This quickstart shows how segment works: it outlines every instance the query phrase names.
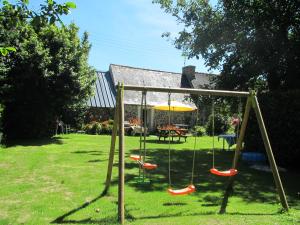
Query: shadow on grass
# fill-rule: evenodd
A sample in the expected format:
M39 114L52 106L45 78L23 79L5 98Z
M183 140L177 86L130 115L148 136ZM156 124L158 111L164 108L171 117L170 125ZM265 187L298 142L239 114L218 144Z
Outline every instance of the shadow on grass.
M272 174L272 173L252 169L245 163L240 161L238 174L234 179L234 189L227 189L228 182L231 181L226 177L219 177L209 173L212 163L212 155L210 149L202 149L196 152L196 156L194 176L194 181L197 191L193 194L200 198L204 206L213 206L220 205L220 209L219 213L225 213L229 197L233 195L242 199L245 203L256 202L270 204L274 204L278 203L278 197ZM152 182L147 185L141 185L130 181L134 179L138 176L138 164L132 161L125 164L126 171L125 178L128 185L132 187L137 191L143 192L158 191L165 191L168 187L168 150L158 148L147 150L147 162L158 164L158 168L154 171L151 171L151 176ZM173 188L182 188L186 186L190 183L192 166L193 150L180 149L182 150L171 150L171 179ZM299 209L300 196L296 194L300 191L296 188L300 186L300 174L292 174L285 172L281 176L290 206L294 208ZM217 169L224 170L228 170L231 166L234 154L234 151L229 151L217 150L215 153L215 164ZM129 159L129 155L137 153L137 150L133 150L125 156ZM212 192L210 200L203 194ZM117 178L111 182L117 186Z
M112 217L110 217L98 220L96 220L91 218L87 218L79 220L66 220L59 222L54 222L52 223L63 224L95 224L108 225L117 224L117 222L116 218Z
M90 160L86 162L92 163L103 162L108 160L95 159L97 160Z
M161 214L153 216L148 216L133 218L137 220L146 219L157 219L173 217L191 216L209 216L217 214L213 211L200 213L187 213L187 211L184 211L182 212L170 214ZM229 215L240 215L247 216L245 215L252 216L260 216L273 215L277 215L280 213L226 213Z
M277 196L272 174L270 173L250 169L248 165L240 163L239 168L239 174L235 178L234 192L226 189L229 179L225 177L217 177L209 173L211 165L212 157L210 149L203 149L196 152L196 159L194 184L197 190L194 194L202 204L200 206L207 207L220 206L219 214L225 213L229 197L233 194L238 197L242 198L245 203L256 202L271 204L277 203ZM151 172L152 183L142 185L134 181L138 175L138 164L132 161L125 164L127 171L125 177L125 183L140 192L161 191L165 191L168 186L168 149L148 149L147 161L158 164L158 168ZM171 175L173 187L181 188L190 183L192 165L193 151L185 149L180 150L172 150L171 155ZM90 218L86 218L78 220L68 220L67 217L88 206L105 195L105 192L91 201L82 205L55 219L52 223L69 224L113 224L117 223L117 217L110 217L99 220ZM125 208L126 220L157 219L168 217L192 216L211 215L216 214L216 210L202 213L191 213L184 211L173 214L163 214L138 217L133 217ZM300 182L300 179L295 179L296 174L285 173L283 182L286 184L286 192L290 202L296 207L299 201L293 194L297 192L297 186ZM229 169L233 158L234 151L223 151L219 150L215 152L215 159L216 167L221 170ZM281 212L269 213L252 212L246 213L234 212L226 214L233 215L254 216L277 215ZM181 206L183 207L188 203L174 202L163 203L164 207ZM118 185L118 178L112 180L111 185ZM126 154L126 157L137 152L137 149ZM75 153L95 153L93 152L72 152ZM114 166L118 166L115 162Z
M88 151L75 151L70 153L79 154L85 154L96 155L100 155L104 154L100 151L96 151L94 150L90 151L86 150Z
M35 140L30 139L26 139L14 140L13 142L5 143L7 144L3 147L8 147L23 146L27 147L28 146L40 146L52 144L63 144L62 139L69 139L66 137L51 137L51 138L33 139Z
M160 140L156 139L158 140L146 140L146 143L159 144L163 144L165 145L169 143L169 140L168 139L164 140ZM176 139L176 141L174 138L173 142L171 139L171 143L174 144L183 144L184 142L183 140L182 142L182 138L180 141ZM144 142L143 140L142 142Z
M78 207L69 211L61 216L58 217L50 223L55 224L98 224L105 224L105 223L109 224L114 223L115 218L106 218L102 220L93 220L90 218L88 218L80 220L67 220L66 218L71 215L87 207L95 202L105 196L105 194L104 193L100 194L100 195L88 202L86 202Z

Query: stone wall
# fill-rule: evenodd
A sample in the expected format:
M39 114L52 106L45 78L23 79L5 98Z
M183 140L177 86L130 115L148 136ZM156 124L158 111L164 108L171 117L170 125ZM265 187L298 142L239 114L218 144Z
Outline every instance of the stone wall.
M114 108L101 108L91 107L86 114L85 119L85 123L88 123L92 121L98 121L100 122L105 121L109 119L113 119L114 115Z
M138 106L136 105L125 105L124 108L124 119L125 121L129 121L130 119L137 118L139 117L138 112Z

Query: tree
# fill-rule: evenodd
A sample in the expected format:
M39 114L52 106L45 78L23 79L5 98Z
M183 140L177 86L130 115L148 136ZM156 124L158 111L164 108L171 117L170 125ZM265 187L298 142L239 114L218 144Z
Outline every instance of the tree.
M249 0L245 1L235 0L227 0L219 1L217 6L211 6L207 0L177 0L176 2L171 0L154 0L153 2L158 3L169 13L176 17L179 23L184 24L184 28L175 39L174 43L177 48L182 49L189 58L202 56L205 60L207 66L214 69L217 68L221 69L221 75L217 81L217 86L220 88L246 90L250 87L275 90L299 89L300 83L300 2L296 1L282 0L283 1L271 0L267 1L261 0Z
M76 121L83 110L86 102L92 90L92 85L95 80L95 72L87 63L90 46L88 39L86 32L81 40L78 36L78 28L73 24L66 26L56 22L60 20L58 15L64 14L69 7L65 7L67 3L63 5L58 5L53 1L48 0L46 5L42 6L39 14L28 9L26 1L20 1L17 5L13 5L6 3L0 10L0 15L6 15L0 17L0 42L5 46L14 46L17 51L11 53L6 57L0 57L0 104L4 106L2 118L3 132L7 142L21 138L28 138L47 137L54 134L56 119L71 114L73 115Z

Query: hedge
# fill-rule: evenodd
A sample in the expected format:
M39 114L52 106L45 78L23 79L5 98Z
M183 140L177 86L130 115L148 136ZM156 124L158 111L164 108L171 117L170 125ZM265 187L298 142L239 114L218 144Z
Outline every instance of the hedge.
M300 146L298 138L300 137L300 90L296 91L280 92L271 92L258 95L259 102L266 127L275 158L278 165L289 168L300 168L299 164L300 156ZM245 138L245 151L265 151L255 115L253 109L251 111Z

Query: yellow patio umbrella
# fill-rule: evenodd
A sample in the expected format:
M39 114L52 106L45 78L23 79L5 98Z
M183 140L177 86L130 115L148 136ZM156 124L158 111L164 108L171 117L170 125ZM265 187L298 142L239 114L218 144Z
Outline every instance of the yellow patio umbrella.
M170 107L170 111L182 112L193 111L197 109L198 108L188 105L184 104L181 102L175 101L171 101ZM169 111L169 107L168 103L162 103L164 104L159 104L154 106L153 109L164 111Z

